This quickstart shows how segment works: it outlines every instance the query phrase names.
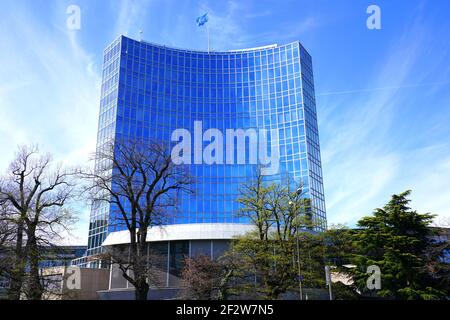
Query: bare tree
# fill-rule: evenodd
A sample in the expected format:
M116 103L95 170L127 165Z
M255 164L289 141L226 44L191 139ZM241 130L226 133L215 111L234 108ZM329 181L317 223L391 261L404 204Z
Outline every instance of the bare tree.
M49 154L39 155L38 147L31 147L21 146L18 151L14 160L10 165L8 173L0 179L0 198L4 206L8 208L7 221L15 226L14 253L14 260L11 277L10 299L20 299L22 293L29 299L36 300L42 299L43 290L39 270L39 261L43 246L48 245L57 238L62 230L67 228L74 219L66 206L67 202L73 198L75 193L74 170L63 170L61 165L54 165L52 158ZM25 264L29 265L29 271L25 274Z
M183 287L182 297L185 299L206 300L218 299L216 300L227 300L232 296L236 296L239 291L239 287L245 278L240 267L241 263L240 255L230 251L217 259L213 259L206 255L202 254L191 257L185 257L184 266L182 273Z
M5 201L0 201L0 279L9 279L11 272L13 264L13 256L14 240L16 232L15 227L9 220L10 214L10 210L8 206Z
M88 189L94 208L106 203L111 209L116 218L113 227L120 229L126 228L129 232L130 237L129 256L117 249L109 252L109 257L119 265L124 278L135 287L135 299L140 300L146 300L149 288L148 280L150 267L147 257L147 233L151 227L164 225L173 216L181 192L191 192L190 187L192 180L187 171L185 166L174 165L167 149L161 143L130 140L118 140L105 143L95 154L96 166L94 172L82 173L91 183Z
M203 300L210 300L215 298L215 293L216 293L221 281L222 266L216 261L205 255L197 255L199 256L185 258L185 265L182 272L183 285L184 289L184 298L188 299Z

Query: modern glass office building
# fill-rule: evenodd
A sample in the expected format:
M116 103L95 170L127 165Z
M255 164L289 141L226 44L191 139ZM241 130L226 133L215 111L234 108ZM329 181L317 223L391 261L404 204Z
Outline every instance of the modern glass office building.
M172 148L176 143L171 138L173 130L183 128L193 133L200 122L203 133L212 127L224 133L230 129L269 129L268 140L279 148L279 166L274 174L264 176L267 180L281 182L289 175L290 181L303 184L303 190L312 203L312 215L318 226L318 231L326 229L326 216L311 57L299 42L280 46L272 45L258 48L219 52L205 52L172 48L134 40L121 36L105 49L97 149L110 139L135 138L161 141ZM191 174L195 177L194 194L187 194L182 197L177 214L171 215L170 230L196 233L196 239L206 239L215 233L210 230L230 236L240 232L247 221L237 216L239 206L236 201L240 186L254 177L256 165L247 162L242 164L217 164L193 163L190 167ZM114 208L103 206L92 208L87 256L98 253L107 236L121 231L122 227L115 222ZM249 158L249 143L235 153L243 152ZM269 133L277 130L277 137ZM176 239L186 240L187 236ZM222 225L225 229L220 231Z

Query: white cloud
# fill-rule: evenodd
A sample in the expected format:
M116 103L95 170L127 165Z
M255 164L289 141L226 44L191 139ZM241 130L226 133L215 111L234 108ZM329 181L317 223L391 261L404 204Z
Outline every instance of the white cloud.
M450 163L450 142L438 145L428 141L426 147L420 140L422 132L418 133L411 128L410 133L413 137L417 135L417 143L411 147L403 145L400 137L396 133L402 112L414 112L408 109L408 104L415 103L403 89L408 88L410 83L427 84L420 87L422 92L432 91L447 84L442 82L427 83L428 76L433 75L444 62L444 55L432 63L436 67L420 73L416 71L426 56L427 34L417 22L401 36L388 53L380 57L376 75L366 85L377 90L345 90L328 95L319 95L318 100L323 162L328 216L329 224L342 223L353 224L361 217L370 214L374 208L382 206L389 201L391 195L409 189L413 189L412 200L412 207L422 212L430 211L439 215L438 221L450 216Z
M77 35L74 31L70 32L63 28L49 27L43 19L35 19L32 12L25 8L17 7L1 22L0 35L6 50L0 51L0 60L4 62L0 67L0 142L4 151L0 156L0 167L5 168L11 159L18 144L39 144L42 151L54 154L55 160L71 165L87 165L90 155L95 149L101 79L94 58L86 53L78 43ZM77 243L85 243L87 238L88 209L79 204L80 222L76 227Z
M122 0L113 2L114 11L119 13L115 21L115 36L123 35L132 37L138 39L139 37L139 32L142 28L146 21L146 15L148 12L151 1L132 0Z
M312 17L303 17L294 23L290 22L285 22L281 19L280 25L275 26L260 24L263 26L257 30L253 29L249 19L263 19L272 13L268 11L253 12L253 10L244 3L230 0L225 3L223 11L216 9L206 4L202 5L203 10L208 12L209 18L209 26L211 34L211 40L212 48L219 50L241 49L253 46L256 42L260 45L268 45L273 43L269 41L281 42L290 41L297 41L301 35L312 30L318 26L317 20Z

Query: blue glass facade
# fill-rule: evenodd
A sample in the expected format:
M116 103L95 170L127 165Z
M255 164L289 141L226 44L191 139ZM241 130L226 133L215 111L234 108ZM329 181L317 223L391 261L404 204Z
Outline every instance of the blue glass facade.
M107 47L104 53L103 78L97 148L112 138L136 138L163 141L172 147L177 143L171 141L172 131L181 128L194 132L194 121L202 121L203 130L216 128L224 132L228 129L277 129L279 134L280 167L277 175L266 176L267 180L280 181L285 174L289 174L291 181L302 182L307 196L311 198L313 207L313 216L319 224L319 230L326 228L326 217L311 57L298 41L281 47L276 45L253 49L223 52L202 52L177 49L136 41L122 36ZM216 164L212 165L192 164L190 170L196 180L195 195L183 195L178 214L174 215L170 223L246 223L235 215L239 208L236 202L239 186L254 175L255 164ZM121 228L115 222L112 208L102 206L92 208L89 234L88 255L97 253L107 234Z

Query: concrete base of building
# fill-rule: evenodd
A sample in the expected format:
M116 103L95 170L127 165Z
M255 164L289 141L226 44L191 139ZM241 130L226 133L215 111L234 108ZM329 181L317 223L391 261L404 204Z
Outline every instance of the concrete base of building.
M178 288L150 288L148 296L148 300L175 300L182 299L183 296L182 289ZM98 291L99 300L135 300L135 294L134 289L115 289L111 290ZM303 300L329 300L329 294L327 289L315 289L305 288L303 291ZM289 291L280 295L279 299L284 300L300 300L298 291ZM244 294L241 296L235 296L231 298L231 300L250 299L259 299L261 298L250 294Z
M46 289L43 298L45 300L97 300L98 296L97 291L108 289L109 283L110 271L106 269L80 269L72 267L53 267L49 268L41 269L42 276L46 285Z
M148 300L171 300L180 299L181 295L181 289L177 288L150 288L148 295ZM113 290L106 290L98 292L99 300L135 300L135 293L134 289L115 289Z

